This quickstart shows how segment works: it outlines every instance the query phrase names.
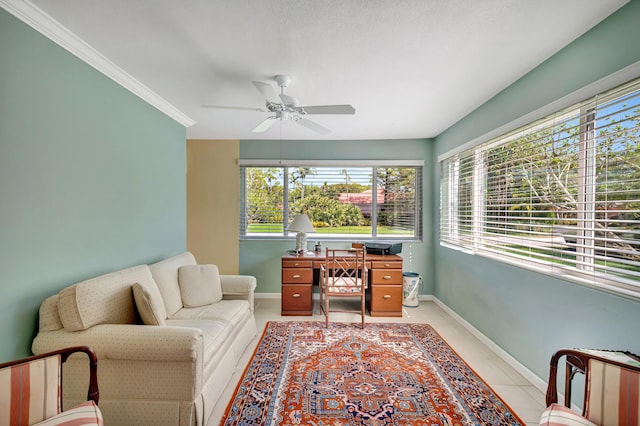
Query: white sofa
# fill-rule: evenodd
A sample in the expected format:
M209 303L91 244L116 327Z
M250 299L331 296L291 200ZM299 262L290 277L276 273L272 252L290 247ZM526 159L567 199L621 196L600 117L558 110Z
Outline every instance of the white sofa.
M39 329L31 347L35 355L64 347L80 345L90 345L98 355L98 378L100 393L100 405L106 425L211 425L213 409L224 389L228 384L240 357L256 334L253 300L256 281L254 277L235 275L218 275L214 265L198 265L192 254L187 252L150 265L141 265L93 278L66 288L45 300L40 307ZM70 407L86 400L87 378L86 359L71 357L65 366L64 387L64 405Z

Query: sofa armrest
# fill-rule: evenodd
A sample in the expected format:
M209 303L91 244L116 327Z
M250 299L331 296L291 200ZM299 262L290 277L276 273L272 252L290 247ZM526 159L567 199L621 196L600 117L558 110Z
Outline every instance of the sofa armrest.
M253 314L254 311L254 293L256 286L256 277L245 275L220 275L221 286L224 299L237 299L248 300L250 304L250 309Z
M85 330L72 332L65 330L45 331L38 333L33 342L32 347L33 354L38 354L65 347L83 345L91 346L101 360L110 359L144 361L193 362L202 363L203 351L203 338L202 333L199 329L186 327L156 326L121 324L101 324Z
M147 399L192 400L202 393L204 374L204 338L200 329L180 326L156 326L125 324L100 324L86 330L71 332L67 330L40 331L32 343L32 352L39 353L57 348L77 345L81 342L92 347L98 358L98 371L102 400L119 399L135 399L144 394ZM87 373L84 361L71 358L65 366L65 379L73 383ZM77 395L80 388L73 384L64 387L72 394ZM154 383L152 390L143 390L147 382ZM125 386L120 385L132 379L136 383ZM87 389L83 386L83 393Z

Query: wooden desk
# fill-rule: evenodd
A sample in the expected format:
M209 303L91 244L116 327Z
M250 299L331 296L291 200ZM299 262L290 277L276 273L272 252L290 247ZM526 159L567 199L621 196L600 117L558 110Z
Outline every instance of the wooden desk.
M286 254L282 256L282 266L281 315L286 316L294 315L301 316L311 316L313 312L313 287L319 283L319 266L325 262L325 251L319 253L300 255ZM371 316L402 317L402 293L403 289L402 262L402 257L397 255L382 255L366 254L366 260L369 271L369 281L366 296L367 308Z

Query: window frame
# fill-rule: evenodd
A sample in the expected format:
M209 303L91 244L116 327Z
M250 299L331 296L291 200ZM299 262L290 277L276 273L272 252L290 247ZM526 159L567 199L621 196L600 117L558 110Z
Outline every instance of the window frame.
M379 235L373 227L371 234L332 235L331 233L315 233L312 238L324 241L351 241L355 238L360 241L373 241L381 240L403 242L421 242L424 234L424 222L423 218L424 198L423 194L424 182L424 160L298 160L240 159L238 163L240 170L240 193L239 208L240 216L239 237L240 241L261 240L289 240L295 237L295 233L287 231L284 224L289 223L292 218L289 214L289 183L288 169L306 167L313 168L371 168L371 176L376 176L377 170L381 168L416 168L416 206L413 213L415 226L413 237L409 237L405 235ZM246 175L245 171L247 167L274 168L283 168L283 232L279 233L255 235L246 234L247 225L246 202L247 198L246 185ZM372 222L377 220L375 207L372 211ZM372 203L376 201L376 191L372 195ZM372 191L376 186L376 179L373 179Z
M640 298L640 278L620 278L611 273L597 271L594 265L596 244L595 227L597 207L596 196L608 193L598 192L595 171L596 155L595 142L598 138L594 124L598 119L595 114L597 102L614 95L621 97L634 93L634 99L640 99L640 81L636 72L640 68L637 64L633 67L636 77L620 84L621 76L629 76L628 69L602 80L609 81L608 90L604 90L602 81L543 108L547 113L542 120L532 120L534 116L541 117L540 112L530 114L486 135L438 157L440 172L440 214L439 241L442 246L532 270L577 283L634 299ZM517 254L488 250L483 237L489 203L485 197L485 187L488 176L485 153L489 153L492 146L506 146L510 138L517 138L517 134L545 124L553 115L557 117L579 108L580 128L580 137L578 154L579 184L578 202L581 207L577 214L576 266L560 266ZM470 158L473 163L472 229L471 237L464 241L459 237L461 184L460 177L460 161ZM602 91L585 95L585 91L594 92L596 87ZM582 95L586 96L579 101L575 98Z

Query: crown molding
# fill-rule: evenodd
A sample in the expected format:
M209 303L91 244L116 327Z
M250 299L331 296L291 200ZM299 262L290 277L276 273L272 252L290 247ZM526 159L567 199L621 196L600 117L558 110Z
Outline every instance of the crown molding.
M186 127L192 126L196 122L111 61L32 3L26 0L0 0L0 6L19 19L37 31L120 85L151 105Z

